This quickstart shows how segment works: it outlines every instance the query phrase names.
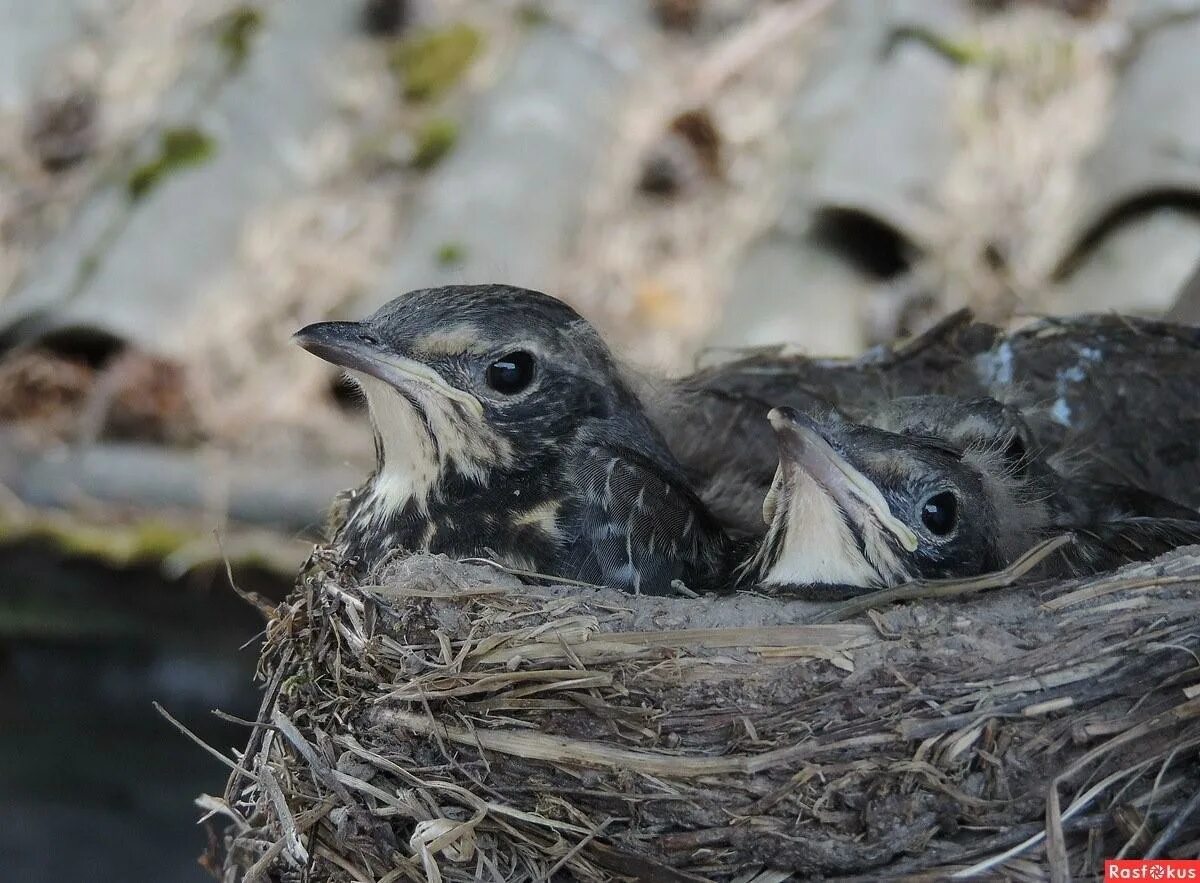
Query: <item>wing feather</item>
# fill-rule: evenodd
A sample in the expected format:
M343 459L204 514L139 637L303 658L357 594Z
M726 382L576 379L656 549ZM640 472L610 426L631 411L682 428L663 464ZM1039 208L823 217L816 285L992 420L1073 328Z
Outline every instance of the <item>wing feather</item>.
M1200 520L1158 517L1129 517L1089 525L1075 530L1073 542L1064 547L1057 557L1059 575L1077 576L1094 574L1114 569L1130 563L1150 560L1181 546L1200 544Z
M727 555L727 541L698 497L685 485L644 456L629 449L597 444L587 446L576 462L573 479L580 495L582 540L575 560L578 577L633 593L660 595L672 594L671 581L681 580L694 590L706 590L722 582Z

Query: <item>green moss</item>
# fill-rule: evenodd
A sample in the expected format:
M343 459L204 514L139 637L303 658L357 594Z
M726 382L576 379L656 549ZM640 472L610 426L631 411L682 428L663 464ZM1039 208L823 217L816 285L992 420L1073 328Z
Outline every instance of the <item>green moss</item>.
M923 43L937 53L956 65L972 65L983 64L989 60L989 54L984 46L978 41L953 39L926 28L915 26L906 26L897 29L892 38L893 44L905 39L912 39Z
M130 198L134 200L141 199L162 182L166 176L182 169L201 165L209 160L215 154L216 144L212 138L197 128L186 127L166 130L162 134L158 156L135 169L129 177L127 186Z
M136 201L144 196L157 185L162 171L157 162L151 162L138 167L130 176L127 185L130 198Z
M438 97L448 91L459 81L479 52L483 44L482 35L473 27L461 23L440 30L429 31L400 40L391 53L390 62L392 69L400 79L404 96L411 101L427 101Z
M99 267L100 259L97 253L93 252L86 255L81 259L79 267L79 274L81 278L88 279L93 276Z
M231 535L223 546L214 545L208 529L189 521L174 521L148 517L129 522L89 521L64 513L34 512L18 514L0 510L0 544L35 542L46 543L64 555L94 560L114 568L170 562L171 569L183 568L182 572L201 566L222 566L226 561L238 568L253 568L291 578L307 547L271 533Z
M262 27L264 19L263 13L257 7L246 5L235 9L223 18L219 38L219 44L226 53L230 70L235 72L243 66L249 54L253 41Z
M459 131L457 123L444 117L426 122L416 135L412 164L417 169L426 170L435 166L452 150L458 139Z
M550 21L550 16L542 3L538 2L524 2L517 8L516 13L518 23L526 27L537 27L546 24Z
M144 521L128 525L93 525L69 520L48 518L28 521L0 521L0 541L7 542L19 540L40 539L51 543L65 554L93 558L115 566L125 566L131 563L162 560L197 539L195 533L178 529L159 521Z
M437 261L440 266L447 267L456 266L461 264L465 261L467 253L466 248L462 243L456 242L445 242L438 249L435 256Z

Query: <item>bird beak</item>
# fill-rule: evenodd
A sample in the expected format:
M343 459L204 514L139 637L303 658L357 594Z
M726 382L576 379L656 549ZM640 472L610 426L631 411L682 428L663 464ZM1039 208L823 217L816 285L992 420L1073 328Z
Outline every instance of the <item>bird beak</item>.
M870 517L895 536L906 551L913 552L918 548L918 538L910 528L894 516L878 487L834 448L815 421L792 408L775 408L767 416L776 435L782 465L793 465L804 470L831 495L846 515L860 523Z
M293 341L309 352L336 366L373 377L399 390L418 383L466 406L478 416L483 414L483 406L474 395L450 385L429 365L395 353L371 337L363 323L332 321L310 324L293 334Z

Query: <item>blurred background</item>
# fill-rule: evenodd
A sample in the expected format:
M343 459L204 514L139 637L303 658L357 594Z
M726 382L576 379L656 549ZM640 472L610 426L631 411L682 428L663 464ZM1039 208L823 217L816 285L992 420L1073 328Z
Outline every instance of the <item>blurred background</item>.
M707 351L781 341L817 355L851 355L920 330L960 306L1006 326L1047 314L1110 310L1200 320L1200 0L368 0L207 0L0 0L0 868L9 880L200 880L206 836L192 798L224 789L224 770L153 712L153 699L222 751L244 742L245 728L210 711L253 718L259 613L233 593L225 564L241 589L280 599L317 536L331 496L365 476L373 452L362 406L327 365L288 344L293 330L326 317L359 318L405 290L452 282L507 281L568 299L635 364L684 373Z

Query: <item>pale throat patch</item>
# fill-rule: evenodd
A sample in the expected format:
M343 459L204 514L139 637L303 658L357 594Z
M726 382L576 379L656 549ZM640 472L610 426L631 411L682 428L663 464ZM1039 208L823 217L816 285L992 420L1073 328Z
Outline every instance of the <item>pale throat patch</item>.
M435 390L414 383L411 392L424 409L424 418L407 398L389 385L372 377L352 372L367 397L373 422L381 440L382 461L370 491L378 505L371 508L384 518L413 501L421 513L427 512L429 499L444 471L452 465L465 477L486 484L488 466L510 458L509 445L481 419ZM436 446L430 433L437 439Z
M792 585L801 584L837 584L877 588L881 583L880 577L859 549L853 533L845 522L840 507L826 490L804 470L798 468L793 475L790 488L780 490L776 505L785 509L785 533L779 558L763 580L768 584Z

